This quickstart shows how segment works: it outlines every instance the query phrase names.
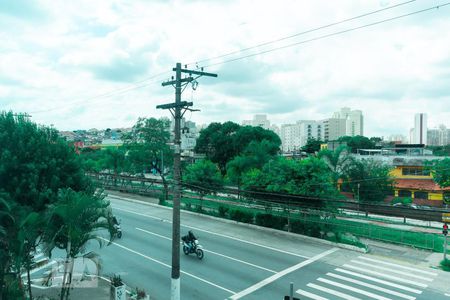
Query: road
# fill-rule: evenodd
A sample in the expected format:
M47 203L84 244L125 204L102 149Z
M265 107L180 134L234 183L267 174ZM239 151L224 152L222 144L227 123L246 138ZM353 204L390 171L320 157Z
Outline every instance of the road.
M240 299L283 299L283 295L288 295L290 282L294 284L295 297L302 299L443 299L450 300L449 285L444 272L414 265L398 258L376 256L338 248L310 239L306 239L298 236L217 219L186 212L181 212L181 231L183 235L192 229L205 249L205 258L200 261L194 255L186 256L181 253L181 294L183 300ZM123 237L110 245L99 249L92 244L92 249L99 253L102 259L102 271L103 275L119 274L129 286L143 288L150 293L152 299L164 300L169 299L170 291L171 261L171 209L129 202L110 196L113 210L122 223Z

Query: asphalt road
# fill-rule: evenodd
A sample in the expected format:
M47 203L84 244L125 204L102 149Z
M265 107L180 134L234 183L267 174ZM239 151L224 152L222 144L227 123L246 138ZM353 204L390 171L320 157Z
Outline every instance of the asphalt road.
M383 257L346 250L295 235L269 230L195 214L182 212L181 217L181 233L185 234L192 229L205 249L205 258L199 261L194 255L187 256L181 253L181 295L183 300L240 299L280 299L289 294L290 282L294 284L295 297L302 299L450 299L450 285L445 272L415 265L402 260L398 257ZM110 197L114 213L121 219L123 237L112 244L102 248L92 245L91 248L100 254L102 259L102 274L106 275L119 274L128 286L143 288L150 293L151 299L165 300L170 298L171 256L171 209L120 200L118 197Z

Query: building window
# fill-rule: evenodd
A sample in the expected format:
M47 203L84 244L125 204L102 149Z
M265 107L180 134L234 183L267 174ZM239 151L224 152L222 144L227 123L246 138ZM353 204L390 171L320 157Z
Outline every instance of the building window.
M398 197L411 197L412 194L411 191L407 190L399 190L398 193Z
M430 176L430 170L417 167L403 167L402 170L402 175L421 176Z
M428 192L421 191L418 191L414 192L414 198L417 199L427 199L428 201Z

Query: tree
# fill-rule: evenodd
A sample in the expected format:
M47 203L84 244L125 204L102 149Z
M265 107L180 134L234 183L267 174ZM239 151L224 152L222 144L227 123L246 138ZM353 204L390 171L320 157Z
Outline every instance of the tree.
M324 160L327 165L331 171L333 175L333 184L337 187L338 182L339 178L341 178L343 174L343 169L345 165L349 160L350 156L349 155L349 151L350 149L346 146L342 145L333 151L327 149L321 150L318 154L318 158Z
M301 150L307 152L305 153L313 154L319 151L320 149L320 145L323 144L323 141L313 138L308 138L306 145L304 145L301 149Z
M183 177L183 183L187 188L199 192L201 201L200 209L202 209L202 205L203 197L208 194L215 194L223 185L223 180L217 165L208 160L201 160L187 167L185 173Z
M431 167L433 179L441 188L444 188L450 186L450 158L446 158L442 160L437 160L433 162L433 166Z
M242 154L235 157L231 161L227 163L227 176L229 180L233 183L237 184L239 194L242 181L242 175L251 169L255 168L260 169L269 161L274 158L274 154L278 152L279 147L276 143L265 140L260 141L262 142L253 141L249 144Z
M281 157L265 164L262 170L253 169L243 175L243 190L257 193L254 195L260 195L265 198L276 200L281 198L277 195L273 195L273 193L278 193L286 195L291 195L302 196L305 198L293 197L283 197L293 201L301 202L316 206L322 206L323 202L318 198L328 198L338 196L338 192L336 188L333 184L331 173L325 162L317 158L312 157L302 160L291 160Z
M155 170L160 176L163 182L165 197L166 201L168 197L168 184L167 179L168 171L167 171L173 162L173 152L170 148L169 144L170 136L169 127L170 129L170 121L165 118L158 119L152 118L139 118L133 129L133 134L126 137L125 144L132 169L136 172L143 173L147 170Z
M344 181L342 189L345 191L351 191L356 197L359 202L383 202L386 196L392 194L394 180L390 175L391 167L380 162L370 159L364 159L360 160L353 158L344 166Z
M219 166L222 175L226 175L226 164L238 155L242 154L242 153L252 141L260 142L266 140L275 146L267 150L273 155L277 153L281 144L280 138L273 132L260 127L246 126L241 126L232 122L227 122L223 123L212 123L206 128L201 131L195 147L194 151L198 153L204 153L208 159Z
M76 191L93 189L90 181L85 175L79 163L78 158L73 149L68 147L67 143L58 136L58 132L54 129L45 127L39 127L23 117L16 117L11 113L0 113L0 190L9 195L10 199L22 205L29 206L36 211L42 210L56 199L59 188L64 187L69 187Z
M11 281L21 283L21 277L18 271L20 265L26 264L28 258L34 242L34 234L43 234L44 224L31 222L37 219L36 214L42 219L47 206L57 201L58 191L62 188L70 188L75 191L93 192L94 188L90 181L85 175L75 151L60 137L55 129L36 125L23 116L16 116L11 112L1 112L0 117L0 187L3 215L0 221L2 229L0 234L2 246L0 250L0 295L4 298L8 297L4 288L5 273L10 271L12 267L17 271Z
M92 257L92 252L85 253L87 243L91 240L96 240L102 247L102 239L98 236L100 228L108 230L110 241L113 238L115 231L113 224L111 211L109 202L104 199L106 195L102 193L89 194L81 192L76 192L70 189L61 189L58 194L58 201L49 207L46 230L44 238L47 253L50 255L54 248L62 249L66 251L66 259L64 269L63 282L60 297L61 300L68 299L71 284L74 261L77 256Z

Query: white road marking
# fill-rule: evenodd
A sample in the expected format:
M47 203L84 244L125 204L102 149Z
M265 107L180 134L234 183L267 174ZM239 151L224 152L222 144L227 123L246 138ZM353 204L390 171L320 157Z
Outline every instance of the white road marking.
M171 265L169 265L146 255L131 249L125 246L119 244L115 242L111 242L111 244L112 244L123 249L135 254L161 265L171 269ZM180 270L180 273L182 273L193 278L203 282L220 289L225 291L231 294L235 294L235 292L218 285L187 272ZM102 238L104 237L98 237L101 239L105 241L109 242L109 240Z
M290 267L267 278L230 297L230 299L234 300L239 299L261 288L266 285L271 283L285 275L297 270L322 258L338 250L338 248L333 248L311 258L300 263Z
M330 294L348 300L362 300L359 298L357 298L331 289L318 285L312 283L308 283L307 286Z
M363 262L356 260L351 260L352 263L360 264L361 265L386 271L397 274L414 278L429 282L433 281L433 278L424 277L417 275L409 273L411 272L406 272L400 271L390 268L375 265L372 263L373 264Z
M317 280L321 282L327 283L327 284L331 285L344 289L357 293L361 294L368 297L379 300L390 300L390 299L367 291L356 288L343 284L336 282L323 278L319 277Z
M366 269L351 265L347 264L344 264L343 267L350 268L356 270L357 270L363 273L367 273L386 278L396 281L418 286L424 288L428 287L426 286L428 285L424 284L410 280L406 279L400 278L397 276L393 276L382 273L377 272L368 270Z
M363 256L359 256L359 259L361 259L377 263L385 264L386 265L393 266L397 268L400 268L413 271L415 272L422 273L428 275L437 276L438 274L436 273L410 267L405 266L397 264L384 261L370 258Z
M205 232L214 235L230 239L256 246L268 249L274 251L287 254L298 257L309 259L310 257L290 252L275 248L244 240L238 238L225 235L206 230L196 227L181 225L181 227L184 227L197 230L198 231ZM114 209L116 209L127 212L146 217L170 223L172 223L171 221L160 219L162 218L152 216L147 214L140 213L133 211L125 209L114 207Z
M244 264L263 270L273 273L277 273L277 271L272 270L244 261L222 254L203 248L203 251L209 253L226 258ZM154 235L161 238L171 241L172 239L155 233L139 228L135 228L138 230L149 234Z
M51 266L57 262L55 260L51 260L53 261L50 261L44 265L38 268L34 269L30 271L30 275L31 275L47 267ZM21 275L23 276L21 277L28 275L25 273Z
M379 283L396 288L400 289L417 294L421 294L423 292L422 291L405 286L380 279L365 275L347 270L339 268L334 269L339 272L351 275L357 277L369 280L375 282Z
M416 297L411 296L401 293L394 291L378 286L361 281L350 278L336 274L332 273L327 273L326 275L345 281L349 282L363 286L376 290L389 294L400 297L405 299L412 300L416 299Z
M314 300L328 300L328 298L325 298L309 292L308 292L300 289L295 292L299 294L307 297Z

